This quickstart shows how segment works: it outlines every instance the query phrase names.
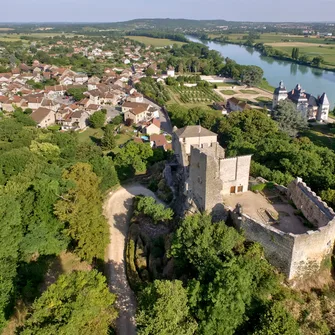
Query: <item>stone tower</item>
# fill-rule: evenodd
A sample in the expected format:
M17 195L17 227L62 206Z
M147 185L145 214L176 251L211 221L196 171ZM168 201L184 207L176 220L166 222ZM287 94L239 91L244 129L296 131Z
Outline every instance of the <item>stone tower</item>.
M273 109L278 105L279 101L284 100L288 99L287 98L288 93L285 86L284 85L283 81L280 81L279 85L280 86L275 89L273 97L273 105L272 107Z
M330 104L328 99L326 93L323 93L319 99L318 103L318 109L316 117L317 122L318 121L327 121L330 108Z

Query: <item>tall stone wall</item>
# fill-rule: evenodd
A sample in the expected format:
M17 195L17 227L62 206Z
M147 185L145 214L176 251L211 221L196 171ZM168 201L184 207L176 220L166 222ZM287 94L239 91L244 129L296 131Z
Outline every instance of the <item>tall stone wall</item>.
M238 211L231 209L230 213L234 226L239 230L243 232L247 240L258 242L263 246L265 255L268 261L277 268L289 278L291 277L291 260L293 257L292 253L294 249L295 238L293 234L288 234L270 226L266 225L251 218L247 215L238 213Z
M335 237L335 221L333 221L326 227L319 228L317 231L309 231L305 234L297 235L290 233L285 233L277 229L259 222L245 214L241 214L236 210L231 210L230 214L234 225L238 230L243 231L247 240L258 242L263 246L265 255L268 261L286 275L289 280L312 274L319 270L323 260L328 256L332 254Z
M308 231L307 233L299 235L295 235L295 240L291 263L291 272L293 277L299 277L313 273L319 269L322 262L327 256L332 254L335 240L335 220L330 222L326 227L322 227L315 231Z
M316 227L322 227L327 226L329 222L335 218L335 212L324 202L303 182L301 178L298 178L288 185L288 194L291 199L294 203L297 209L301 210L306 219Z
M278 185L276 187L280 192L289 196L300 211L301 210L305 217L319 229L311 230L303 234L298 234L286 233L274 228L270 225L264 224L254 219L243 213L243 208L230 209L234 225L238 230L243 230L247 239L261 243L264 248L265 255L269 262L280 270L290 279L312 274L317 271L325 258L332 254L335 241L335 212L329 208L299 177L286 188Z

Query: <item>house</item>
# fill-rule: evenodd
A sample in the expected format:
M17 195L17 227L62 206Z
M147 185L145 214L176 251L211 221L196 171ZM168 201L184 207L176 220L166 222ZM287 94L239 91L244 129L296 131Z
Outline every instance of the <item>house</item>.
M224 102L215 102L213 103L213 107L216 111L217 110L221 111L222 115L226 115L227 114L226 103Z
M175 68L171 66L169 66L169 68L167 70L167 76L170 77L175 77Z
M62 85L72 85L73 83L73 81L71 77L69 76L65 76L65 77L60 79L59 82Z
M83 84L88 81L88 77L87 75L82 73L79 73L75 75L74 78L75 83L79 84Z
M33 120L37 123L37 127L40 128L46 128L51 125L55 123L55 113L49 109L47 108L40 107L30 115Z
M143 103L127 102L125 102L122 106L122 113L124 113L134 108L141 107L146 109L144 110L148 110L150 106L149 104Z
M28 108L33 109L31 110L35 110L39 108L40 106L41 108L41 102L42 104L43 97L39 96L31 96L29 97L28 98Z
M147 110L145 107L141 106L140 106L138 107L137 107L130 109L124 113L124 121L125 121L129 119L131 120L136 124L142 121L146 121L147 119Z
M251 109L251 106L246 103L247 102L241 101L239 100L233 97L227 100L227 110L231 112L234 111L238 111L242 112L242 111Z
M127 97L127 101L132 102L142 103L143 101L143 95L141 93L134 91L136 92L134 92Z
M172 150L172 145L169 143L167 141L164 135L160 134L154 134L150 136L150 143L151 147L155 149L160 148L164 149L165 151L170 150Z
M62 125L62 129L65 130L77 130L84 129L87 125L87 121L90 115L85 111L81 110L76 110L78 111L71 112L65 116L61 123Z
M148 135L156 134L160 134L160 124L161 126L159 119L154 118L154 119L151 120L153 121L143 127L144 133Z
M90 104L90 105L86 107L86 111L91 115L100 110L101 110L101 106L96 104Z
M49 99L45 98L42 100L41 107L44 107L50 109L55 112L59 109L60 105L59 103L55 102L56 101Z

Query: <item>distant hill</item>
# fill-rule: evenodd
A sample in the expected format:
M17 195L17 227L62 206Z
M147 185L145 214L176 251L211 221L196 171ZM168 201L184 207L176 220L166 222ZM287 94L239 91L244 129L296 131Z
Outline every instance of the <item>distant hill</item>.
M229 22L225 20L200 20L178 19L170 19L136 19L128 21L121 22L111 23L111 26L127 29L182 29L209 28L213 28L221 26L228 26Z

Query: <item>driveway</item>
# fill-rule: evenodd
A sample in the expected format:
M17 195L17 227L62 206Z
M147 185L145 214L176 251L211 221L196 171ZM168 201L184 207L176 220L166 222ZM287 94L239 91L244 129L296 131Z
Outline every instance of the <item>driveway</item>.
M108 220L110 228L110 243L108 247L108 277L109 287L112 292L117 294L117 306L119 310L119 316L116 323L118 335L132 335L136 334L135 314L136 312L136 298L133 292L130 288L127 281L125 266L125 242L128 230L128 226L132 211L132 197L142 194L148 196L157 197L151 191L139 184L132 184L120 188L114 192L111 192L104 206L104 212Z

